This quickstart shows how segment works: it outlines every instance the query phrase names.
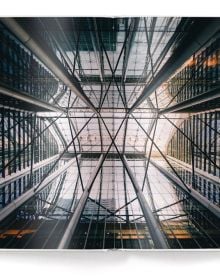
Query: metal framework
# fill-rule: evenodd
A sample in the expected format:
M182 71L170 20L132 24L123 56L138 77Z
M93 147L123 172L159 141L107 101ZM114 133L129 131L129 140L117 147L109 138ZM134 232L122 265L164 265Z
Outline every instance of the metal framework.
M0 26L1 36L3 43L0 47L0 85L0 127L1 149L0 208L0 227L2 236L6 236L6 242L0 240L0 247L30 248L39 242L39 247L64 249L73 248L124 248L157 249L193 247L220 247L219 231L220 201L219 193L220 159L220 130L219 99L220 63L219 59L220 47L217 33L219 29L219 19L169 18L122 18L118 19L92 18L38 18L22 19L2 18ZM13 237L8 231L12 226L19 230ZM33 33L35 24L42 32ZM4 100L1 96L7 96L8 100ZM23 240L19 240L19 233Z

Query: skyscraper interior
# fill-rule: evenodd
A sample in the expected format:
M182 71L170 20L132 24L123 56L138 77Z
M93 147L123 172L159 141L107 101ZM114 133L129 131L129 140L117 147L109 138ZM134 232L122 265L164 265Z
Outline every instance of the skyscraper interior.
M15 18L1 17L0 22L0 249L220 249L220 18L166 17L105 17L19 17Z

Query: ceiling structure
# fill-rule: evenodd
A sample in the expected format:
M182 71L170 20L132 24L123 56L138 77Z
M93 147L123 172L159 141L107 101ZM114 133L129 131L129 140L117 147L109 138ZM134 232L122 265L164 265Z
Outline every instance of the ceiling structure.
M66 19L36 19L36 25L42 25L45 29L45 36L49 37L55 53L59 59L64 60L67 65L69 72L73 71L78 80L83 91L97 111L102 116L105 123L102 122L100 117L96 115L89 123L85 130L80 135L80 144L82 151L100 152L101 147L105 152L111 142L111 138L105 126L106 125L113 138L122 122L122 125L116 139L117 146L122 153L124 149L129 152L144 152L146 147L146 136L132 118L125 121L126 114L142 92L144 88L158 72L170 56L172 48L165 50L167 44L174 34L177 26L180 22L181 18L142 18L102 19L88 18ZM71 107L68 111L75 128L79 130L92 115L94 111L79 98L76 99L76 94L67 87L65 93L55 102L65 109ZM156 106L154 99L154 94L145 101L133 112L147 131L151 132L152 121L155 117L159 109L163 108L163 104ZM164 123L161 119L158 123L157 133L155 136L164 151L168 139L164 139L164 134L162 130ZM64 133L67 143L71 142L71 134L67 119L61 119L57 122L59 127ZM171 130L173 126L165 121L167 128ZM28 25L28 20L24 20L23 25ZM127 129L127 137L125 133L125 125ZM69 150L74 149L70 146Z
M200 248L209 247L214 248L219 246L219 220L220 214L218 202L210 203L215 195L203 194L195 188L195 173L205 177L208 186L212 183L215 190L219 188L218 174L218 135L213 143L214 151L198 153L205 145L196 146L196 153L193 149L198 137L192 133L190 124L184 140L177 140L185 147L185 142L189 141L190 148L182 153L191 154L190 162L180 163L178 156L171 156L177 149L169 153L176 132L182 126L186 128L186 121L194 118L194 114L215 110L216 116L209 124L218 134L219 120L218 111L220 98L218 88L211 91L212 100L208 96L209 92L198 99L207 106L205 110L198 107L198 101L189 99L192 105L182 104L177 97L183 95L183 88L187 87L194 74L185 80L179 73L192 65L196 57L213 42L217 41L219 28L219 19L174 18L168 17L116 18L43 18L2 18L0 26L7 36L17 42L25 55L31 58L30 68L27 72L33 84L39 81L43 84L30 92L28 86L18 90L12 89L13 78L7 83L0 81L0 99L3 110L13 109L33 113L39 124L40 129L49 130L57 145L57 150L51 157L51 164L48 169L42 171L42 177L33 178L35 148L43 131L36 135L30 145L34 147L31 151L30 184L24 198L21 196L18 204L0 213L0 229L4 230L0 238L0 247L12 248L72 248L76 249L135 248ZM194 168L194 161L199 158L209 158L215 169L207 175ZM17 230L22 228L29 232L20 233L24 240L17 240L18 232L11 233L14 239L2 240L9 235L8 228L11 223ZM170 89L176 79L181 87L173 93ZM31 74L37 67L41 68L44 74L36 76ZM3 173L2 186L12 179ZM2 120L6 115L10 120L10 114L2 111ZM212 57L207 66L211 65L216 58ZM10 162L10 158L2 169L6 169Z

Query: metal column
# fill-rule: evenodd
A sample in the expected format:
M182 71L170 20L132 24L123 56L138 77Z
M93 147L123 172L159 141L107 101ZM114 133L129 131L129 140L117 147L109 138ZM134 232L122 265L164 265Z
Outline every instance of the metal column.
M41 100L24 92L23 92L16 90L10 89L5 86L2 86L0 83L0 93L5 96L12 98L14 98L20 101L25 102L25 104L29 105L32 110L35 111L44 111L61 112L65 112L66 110L49 103Z
M202 111L199 109L193 108L193 106L199 106L203 105L207 102L220 98L220 89L218 86L217 88L207 91L199 95L197 95L191 98L169 107L159 111L159 114L178 113L186 113L197 112ZM203 112L210 109L209 107L202 109Z
M125 155L123 155L123 162L126 168L126 170L135 190L141 207L147 224L150 232L150 234L156 248L159 249L167 249L168 245L158 223L155 218L141 189L129 165Z
M93 184L100 170L105 159L104 155L101 155L97 164L86 186L82 195L74 212L74 213L70 219L69 223L61 240L59 244L58 249L68 249L69 245L70 245L71 239L75 231L75 230L80 218L85 206L85 205Z

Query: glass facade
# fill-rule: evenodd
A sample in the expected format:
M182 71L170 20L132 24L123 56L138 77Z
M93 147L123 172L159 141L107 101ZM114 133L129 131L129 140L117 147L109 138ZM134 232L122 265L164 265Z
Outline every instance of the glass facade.
M220 20L216 18L176 18L162 17L120 18L0 18L0 221L0 248L27 249L183 249L220 248L220 151L219 40Z

